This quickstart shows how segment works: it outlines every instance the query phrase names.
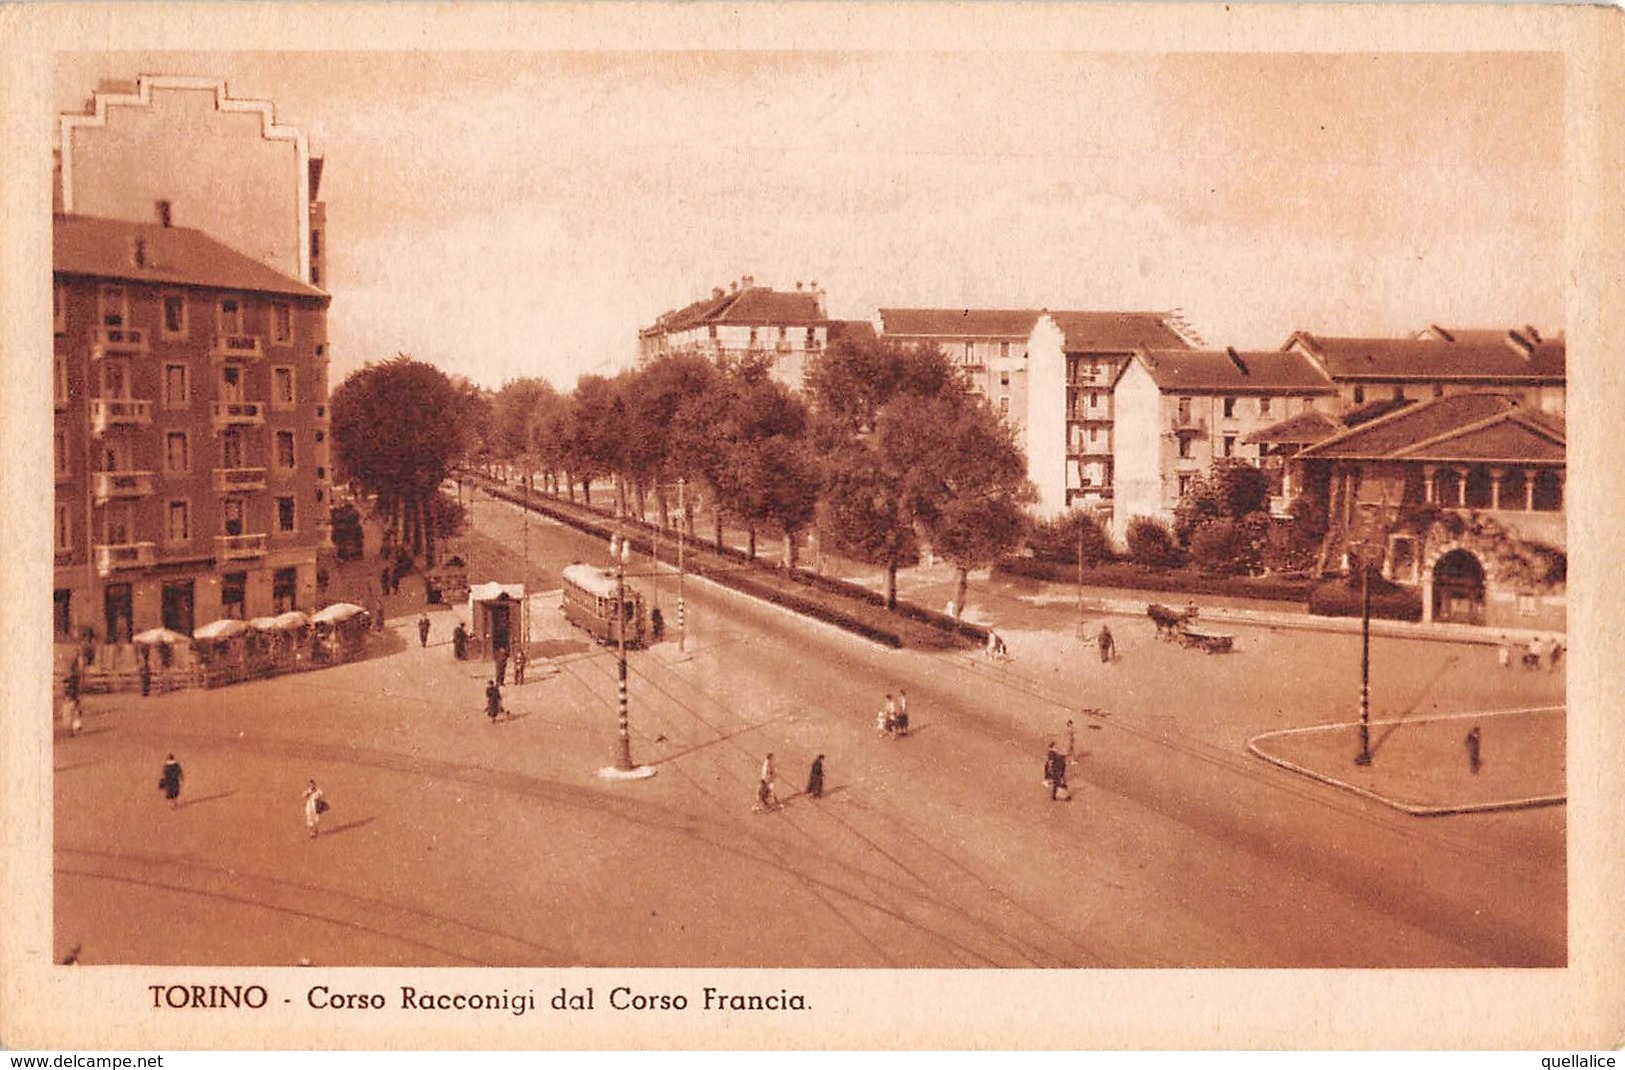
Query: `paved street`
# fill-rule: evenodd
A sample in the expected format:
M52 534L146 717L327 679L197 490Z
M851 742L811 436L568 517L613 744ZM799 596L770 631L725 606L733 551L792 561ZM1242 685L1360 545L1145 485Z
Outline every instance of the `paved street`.
M1155 641L1146 620L1112 619L1123 658L1108 666L1063 630L1012 634L1013 661L889 650L694 581L688 585L690 660L676 660L673 576L660 581L669 641L632 656L633 753L660 771L647 782L605 781L594 774L615 757L615 657L537 611L559 673L506 691L515 720L490 725L481 711L485 667L450 657L451 610L436 611L432 646L419 650L412 615L397 619L375 657L357 664L216 691L90 699L85 735L56 742L57 952L82 943L84 962L762 966L1551 966L1565 962L1565 808L1418 819L1283 771L1246 753L1246 741L1262 732L1351 718L1358 690L1358 637L1237 627L1237 653L1216 658ZM1562 675L1499 672L1493 649L1401 640L1374 641L1374 717L1562 705ZM604 557L598 541L534 518L527 531L533 570L551 587L564 563ZM1043 751L1078 719L1073 802L1052 803L1040 782ZM896 687L907 687L916 735L894 742L874 735L874 711ZM751 813L758 764L773 751L788 805L773 815ZM480 497L473 521L514 550L521 545L518 511ZM305 836L300 792L315 776L334 805L318 841ZM171 812L155 790L160 763L172 749L187 769L181 808ZM815 753L826 754L829 794L819 802L795 794Z

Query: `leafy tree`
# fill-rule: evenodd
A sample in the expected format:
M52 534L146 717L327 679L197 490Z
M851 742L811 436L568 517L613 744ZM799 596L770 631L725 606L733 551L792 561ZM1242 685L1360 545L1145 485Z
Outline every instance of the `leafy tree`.
M1209 521L1220 518L1239 519L1252 513L1266 510L1268 505L1268 475L1258 468L1234 457L1216 460L1210 469L1193 480L1189 490L1176 507L1174 530L1182 545L1188 545L1194 531Z
M1164 522L1150 516L1136 516L1130 520L1126 532L1127 548L1131 558L1139 564L1160 568L1171 567L1178 564L1180 559L1180 550L1172 528Z
M433 526L428 523L427 509L454 460L462 456L470 443L469 427L479 415L477 391L460 390L438 369L404 355L380 364L369 363L343 381L331 396L332 438L337 464L345 474L377 497L382 514L432 566L435 554Z
M1073 510L1052 519L1035 523L1030 528L1027 535L1027 545L1035 557L1041 560L1077 564L1081 545L1083 563L1087 565L1097 564L1112 558L1111 543L1101 522L1094 514L1083 510Z

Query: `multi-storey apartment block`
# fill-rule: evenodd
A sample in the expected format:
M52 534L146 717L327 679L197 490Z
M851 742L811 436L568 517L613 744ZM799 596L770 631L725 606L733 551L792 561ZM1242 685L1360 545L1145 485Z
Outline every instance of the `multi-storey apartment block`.
M156 223L58 215L54 221L55 628L61 638L91 630L111 643L158 624L183 633L219 617L253 617L292 608L315 609L317 550L326 545L329 487L327 293L237 252L197 230L167 225L162 206Z

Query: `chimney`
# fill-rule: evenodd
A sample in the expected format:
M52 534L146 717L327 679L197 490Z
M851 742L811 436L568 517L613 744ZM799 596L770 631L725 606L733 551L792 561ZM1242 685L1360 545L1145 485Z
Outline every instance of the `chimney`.
M797 280L795 283L796 292L802 292L804 284L802 280Z
M1531 325L1526 324L1523 329L1526 336L1537 344L1543 341L1542 337L1537 329Z
M713 299L718 299L724 296L725 292L722 287L719 286L713 287L712 294Z
M133 239L131 245L131 258L133 266L139 268L144 268L148 267L147 242L146 238L137 236Z
M156 209L159 222L162 228L169 229L172 225L172 202L166 199L156 201Z
M739 286L739 282L737 279L730 282L729 291L731 293L737 293Z
M747 289L753 288L755 284L754 276L750 275L744 275L741 279L741 284L742 288Z
M1230 360L1239 370L1243 376L1251 375L1248 367L1241 357L1238 351L1233 347L1226 347L1226 353Z

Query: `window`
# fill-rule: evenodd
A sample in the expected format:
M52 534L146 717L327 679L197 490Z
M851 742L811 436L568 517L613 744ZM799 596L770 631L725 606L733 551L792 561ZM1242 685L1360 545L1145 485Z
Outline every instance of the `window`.
M295 528L295 499L291 497L278 497L276 501L278 524L278 532L293 532Z
M1008 341L1000 342L1000 355L1001 359L1008 359L1010 355L1010 344Z
M1178 456L1182 459L1187 459L1191 457L1191 438L1182 435L1178 440Z
M170 500L167 506L165 534L168 543L185 543L191 540L189 501L184 500Z
M68 400L68 388L67 361L65 357L57 355L54 362L54 380L53 385L54 403L56 407L66 407Z
M235 469L244 467L244 446L242 432L236 428L230 428L223 432L221 443L221 467L227 469Z
M1099 430L1098 426L1091 426L1088 431L1089 444L1094 445L1098 440L1098 436Z
M1100 397L1100 393L1097 391L1092 391L1089 395L1089 406L1091 409L1095 409L1099 407Z
M1223 457L1228 458L1234 457L1234 452L1237 436L1232 434L1228 434L1223 437Z
M1269 416L1271 413L1272 399L1268 397L1261 397L1258 402L1259 406L1259 416Z
M54 334L65 334L67 329L67 291L65 282L55 281L53 288Z
M227 536L241 536L244 531L244 517L245 511L243 499L238 498L228 498L223 501L223 523L224 531Z
M717 332L717 327L714 323L708 326L708 336L710 340L716 340L718 335Z
M59 502L56 506L54 537L55 552L60 553L72 552L71 526L71 505Z
M60 640L72 639L71 589L55 589L54 594L54 627L55 637Z
M171 410L187 408L190 398L189 367L185 364L172 363L164 365L164 390L163 399L164 407Z
M117 359L106 359L101 362L101 393L97 396L105 398L125 399L131 397L131 389L129 369L125 361Z
M1010 384L1010 374L1008 371L1000 372L1000 385L1007 388Z
M1227 419L1234 418L1235 415L1236 397L1224 397L1222 402L1223 406L1223 417Z
M1177 401L1177 412L1179 423L1183 426L1188 426L1191 421L1192 398L1188 397L1180 397Z
M243 330L243 312L242 305L239 299L232 297L222 297L219 302L218 309L218 317L219 331L225 335L241 334Z
M54 437L54 464L55 476L60 479L71 475L70 457L67 432L63 430L56 430Z
M1011 399L1007 394L999 398L998 410L1001 416L1005 416L1009 414L1010 410L1010 403Z
M224 573L221 578L222 617L242 620L246 615L246 572Z
M313 259L318 258L322 255L322 231L313 227L310 233L310 254Z
M1363 385L1355 385L1353 392L1353 400L1356 405L1364 404L1365 400L1365 394Z
M296 398L295 389L295 370L291 367L273 367L272 372L272 405L274 409L286 411L294 407Z
M169 474L184 474L190 472L191 466L188 436L185 431L171 431L166 434L165 447L165 471Z
M176 293L165 293L162 298L162 335L167 338L182 338L188 333L188 322L187 305L184 295Z
M297 584L298 571L296 567L278 568L273 574L273 613L284 613L296 608Z
M128 290L122 285L102 285L98 292L98 309L99 323L105 327L122 327L128 325Z
M290 470L296 468L294 432L290 431L277 431L275 442L276 465L279 469Z
M753 348L758 344L758 328L752 326L749 330L748 345Z
M1563 507L1563 479L1561 474L1552 470L1542 470L1537 473L1534 479L1532 502L1535 511L1561 511Z
M1188 473L1178 475L1178 496L1182 499L1188 497L1191 488L1192 480L1192 476Z
M226 402L237 403L244 401L243 388L243 371L240 365L228 364L221 367L220 392L222 400Z
M273 341L279 344L290 344L293 340L293 319L290 305L284 302L272 303L272 331Z
M1432 393L1435 398L1443 397L1445 392L1443 383L1434 383L1432 387Z
M974 344L970 342L964 342L963 364L974 364Z

